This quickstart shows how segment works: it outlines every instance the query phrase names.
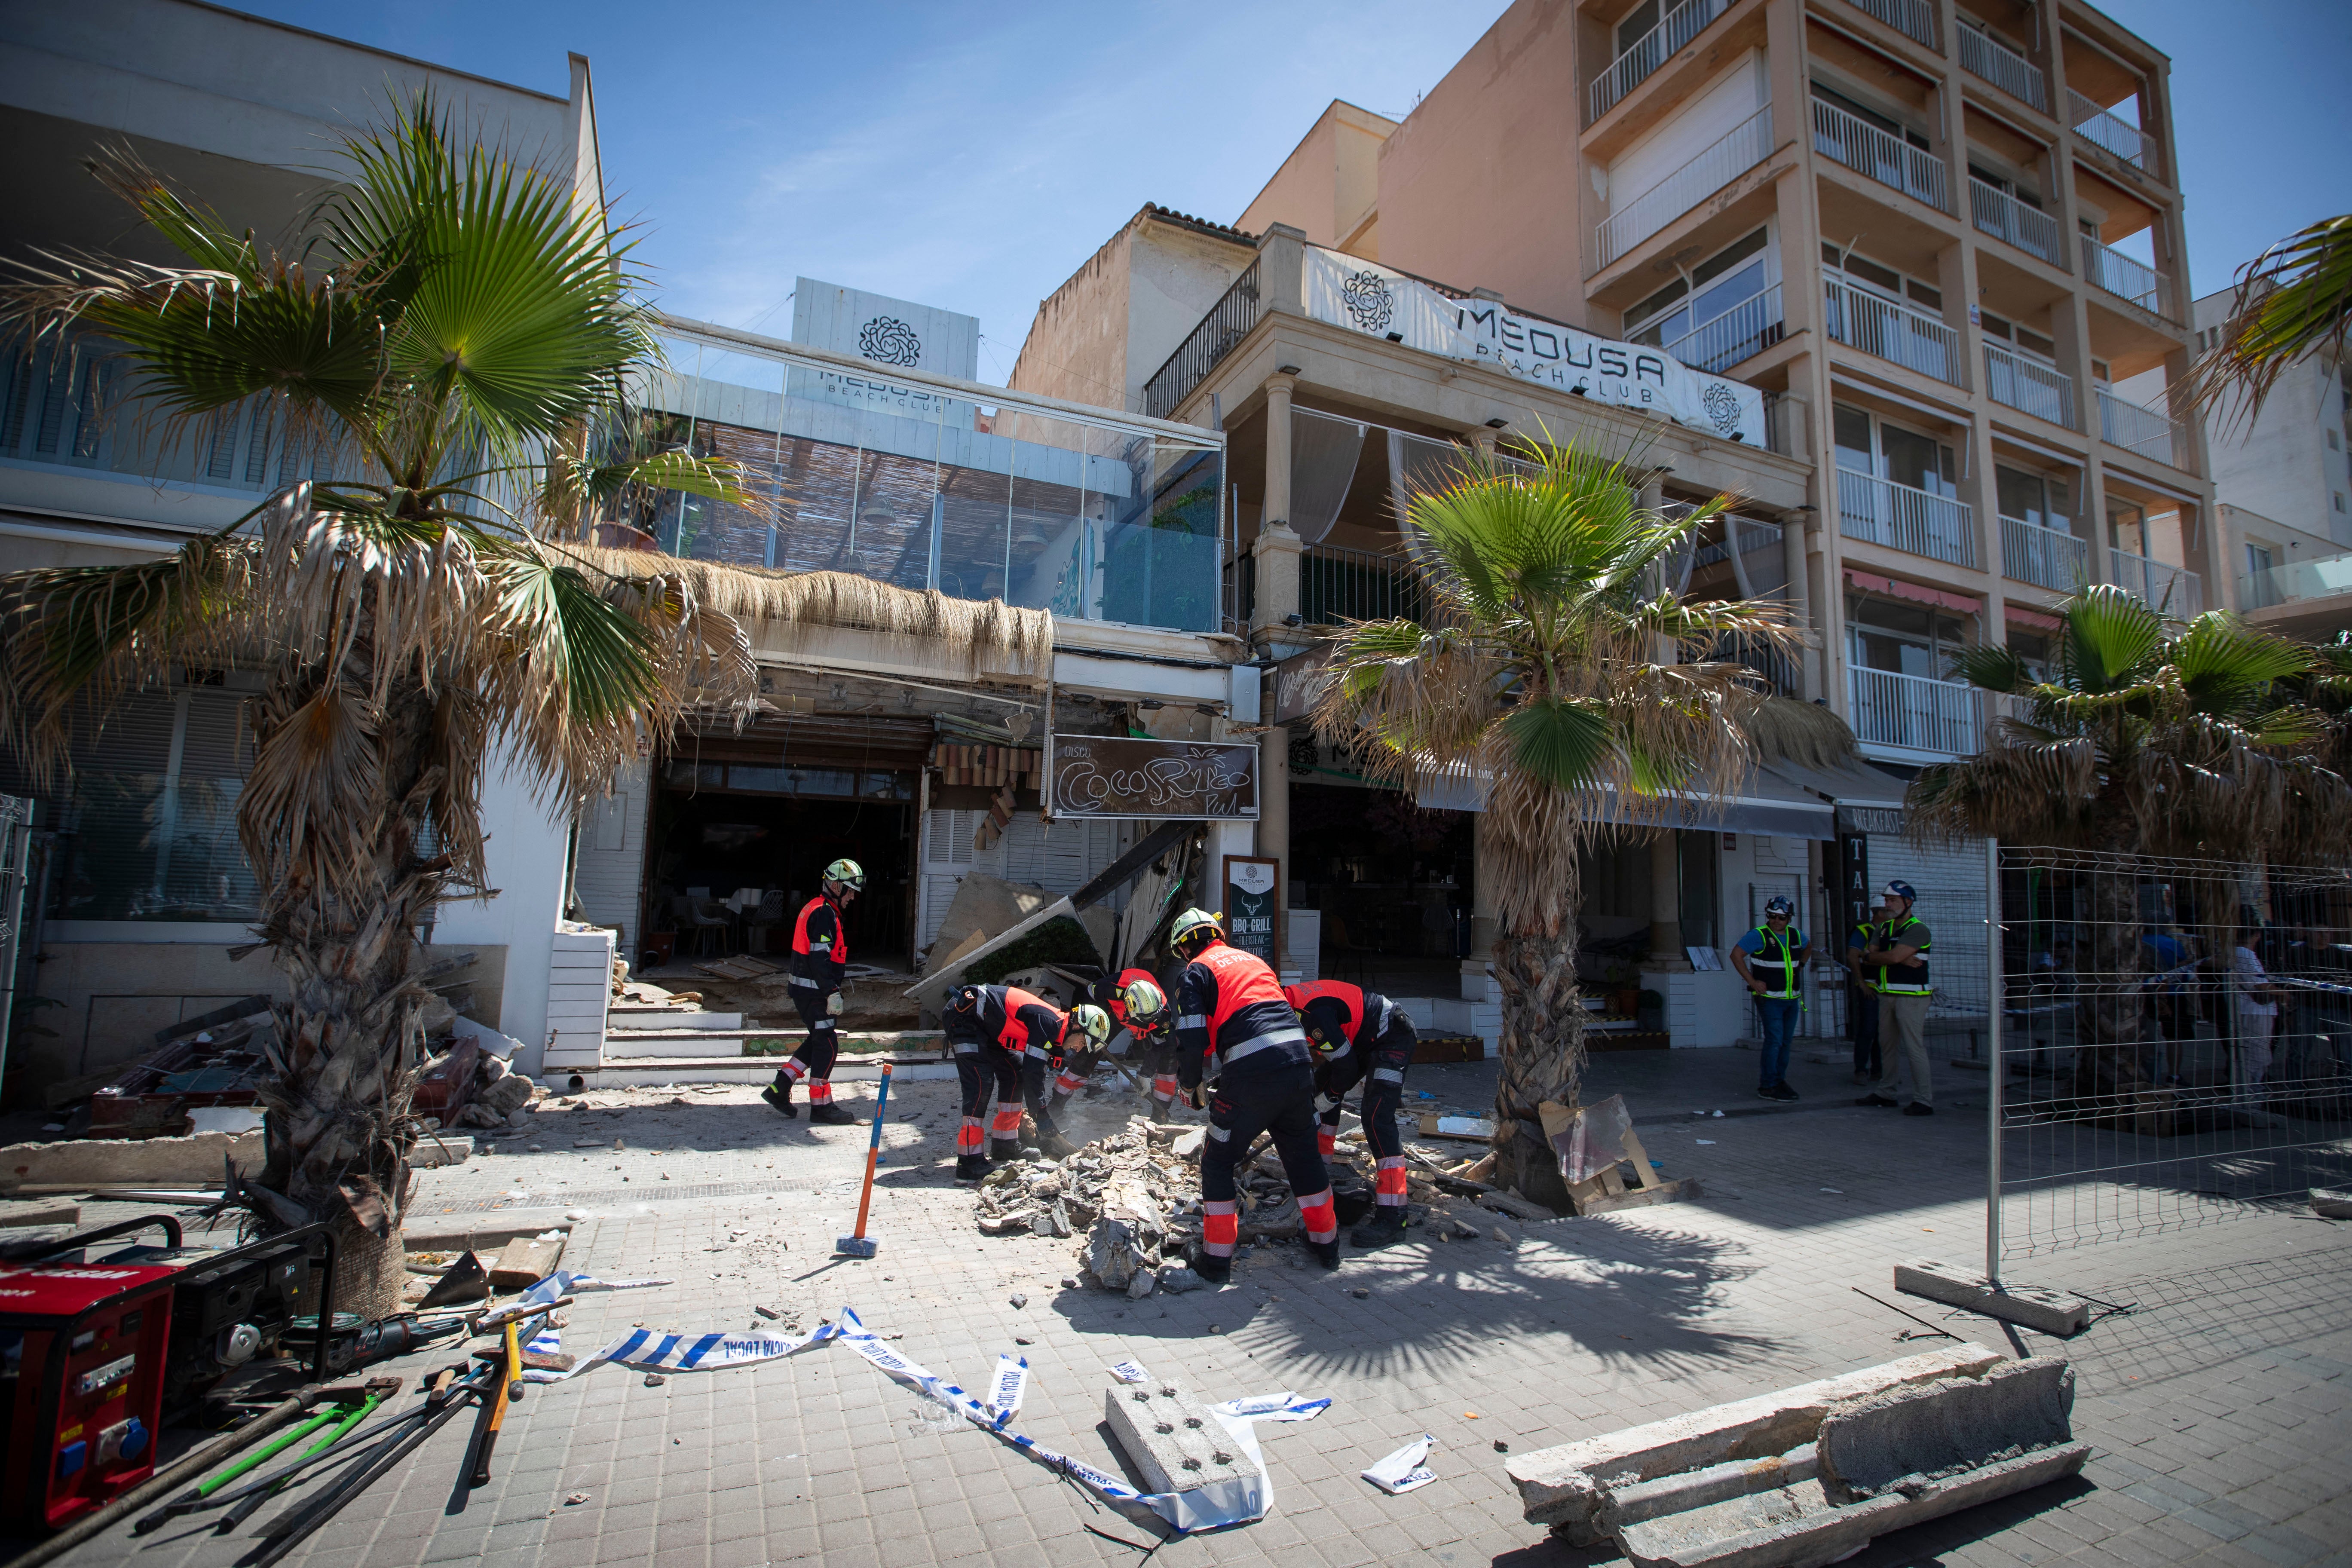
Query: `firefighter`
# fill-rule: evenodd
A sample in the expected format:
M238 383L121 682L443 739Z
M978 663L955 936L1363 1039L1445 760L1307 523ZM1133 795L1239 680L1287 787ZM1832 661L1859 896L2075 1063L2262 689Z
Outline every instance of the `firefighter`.
M1397 1123L1405 1074L1413 1058L1418 1037L1408 1016L1386 997L1341 982L1318 981L1283 989L1318 1056L1316 1106L1320 1114L1319 1151L1328 1163L1332 1157L1342 1102L1349 1089L1361 1081L1360 1117L1376 1164L1374 1213L1349 1234L1351 1245L1370 1249L1402 1240L1405 1229L1407 1179L1405 1158Z
M1177 997L1178 1077L1195 1107L1206 1102L1211 1119L1201 1161L1203 1236L1192 1265L1212 1284L1227 1281L1238 1237L1238 1194L1234 1169L1262 1131L1270 1131L1300 1214L1309 1252L1328 1269L1340 1263L1329 1175L1317 1144L1313 1051L1271 968L1254 954L1225 944L1219 915L1190 908L1173 921L1169 946L1184 965Z
M838 1050L837 1020L844 1008L841 992L849 955L844 916L865 885L865 872L856 861L842 858L824 868L820 893L802 909L794 923L789 981L790 994L807 1032L803 1046L783 1064L761 1097L788 1120L799 1114L792 1098L793 1086L803 1078L808 1079L811 1122L822 1125L851 1125L856 1119L835 1104L830 1076Z
M1021 1119L1024 1103L1037 1128L1037 1148L1056 1159L1076 1151L1059 1131L1048 1097L1048 1077L1061 1070L1067 1048L1107 1041L1110 1031L1109 1016L1099 1007L1082 1003L1066 1014L1026 991L1005 985L967 985L953 993L942 1023L956 1060L962 1101L962 1119L957 1140L956 1180L975 1181L988 1173L991 1158L1014 1158L1021 1152ZM989 1089L994 1088L992 1116L983 1135L982 1118L990 1113Z
M1173 1120L1172 1108L1179 1088L1175 1071L1173 1018L1160 984L1147 970L1133 967L1096 983L1092 998L1106 1009L1115 1023L1128 1028L1139 1044L1135 1058L1139 1072L1149 1076L1153 1121L1164 1123Z

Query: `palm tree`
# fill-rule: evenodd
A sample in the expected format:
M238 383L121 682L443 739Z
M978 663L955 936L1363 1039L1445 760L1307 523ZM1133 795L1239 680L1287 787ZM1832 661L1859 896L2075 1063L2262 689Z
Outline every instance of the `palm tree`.
M441 900L484 891L483 771L501 757L555 810L602 786L614 765L695 700L751 689L749 637L676 573L606 571L572 537L604 500L646 483L747 501L729 469L674 452L596 459L655 342L601 213L576 211L569 187L494 149L460 144L432 101L420 99L383 128L348 140L349 179L324 194L287 250L239 237L121 153L96 171L186 263L166 268L83 255L48 257L0 292L0 324L34 338L52 331L115 356L163 448L260 399L325 477L282 489L235 526L150 563L23 572L0 580L0 733L39 771L52 771L117 700L177 668L259 669L267 687L248 707L253 763L236 807L240 839L262 892L257 931L286 984L264 1089L268 1156L252 1201L268 1228L327 1218L343 1242L337 1300L374 1316L397 1303L412 1089L421 1057L419 931Z
M2284 371L2315 352L2330 348L2340 363L2352 329L2352 215L2321 220L2288 237L2241 269L2229 316L2216 343L2197 366L2187 386L2191 397L2210 408L2231 403L2232 418L2252 421Z
M1401 532L1433 609L1427 624L1404 618L1360 623L1339 637L1317 724L1327 741L1358 747L1370 771L1407 788L1465 773L1486 786L1483 824L1501 880L1492 890L1501 929L1493 959L1503 994L1503 1063L1496 1100L1496 1182L1526 1190L1550 1154L1518 1131L1546 1100L1575 1106L1585 1054L1577 973L1580 850L1612 832L1672 824L1674 796L1726 791L1746 773L1753 757L1745 721L1767 695L1746 668L1707 657L1727 637L1786 647L1796 637L1780 605L1753 601L1691 602L1659 588L1662 564L1729 503L1723 496L1676 519L1642 508L1631 463L1573 447L1528 447L1527 463L1467 458L1454 480L1411 498Z
M1978 755L1923 769L1906 795L1912 833L1927 838L1987 836L2010 843L2142 856L2191 856L2242 863L2289 851L2299 860L2340 855L2352 846L2352 789L2330 763L2342 755L2344 676L2306 646L2248 627L2225 611L2208 612L2181 626L2116 584L2082 588L2057 606L2063 624L2053 667L2039 679L2008 647L1981 646L1957 658L1954 673L2022 709L1992 723ZM2143 998L2136 984L2094 984L2082 1004L2083 1039L2095 1048L2077 1053L2076 1093L2111 1102L2144 1086L2135 1048L2143 1035ZM2117 977L2142 968L2134 875L2092 877L2092 973Z

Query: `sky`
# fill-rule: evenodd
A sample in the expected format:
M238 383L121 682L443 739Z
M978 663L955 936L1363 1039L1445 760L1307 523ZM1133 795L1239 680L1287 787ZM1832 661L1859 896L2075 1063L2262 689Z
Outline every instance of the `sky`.
M1401 117L1505 9L1502 0L1201 0L1155 5L1036 3L986 7L874 1L625 5L607 0L405 0L396 6L329 0L232 0L237 8L557 95L567 91L567 50L591 58L608 195L635 224L658 302L674 313L786 337L793 278L803 275L978 316L982 381L1005 380L1035 308L1148 201L1230 224L1333 97ZM2108 0L2107 13L2169 54L2195 290L2223 289L2237 268L2297 226L2352 209L2352 168L2341 84L2352 77L2352 4L2324 0Z

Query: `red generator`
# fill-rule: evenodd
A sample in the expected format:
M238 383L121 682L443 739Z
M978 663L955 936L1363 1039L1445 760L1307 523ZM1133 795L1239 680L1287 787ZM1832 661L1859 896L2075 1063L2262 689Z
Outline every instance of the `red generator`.
M0 1264L0 1527L17 1531L56 1529L111 1500L152 1475L174 1287L183 1271L178 1266L53 1261L20 1266ZM162 1223L173 1247L181 1242L176 1221L142 1220L110 1231Z

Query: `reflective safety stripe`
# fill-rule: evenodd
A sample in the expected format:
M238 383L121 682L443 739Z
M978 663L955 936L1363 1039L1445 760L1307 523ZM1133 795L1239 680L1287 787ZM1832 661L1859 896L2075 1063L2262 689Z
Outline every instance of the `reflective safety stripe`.
M1177 1021L1178 1027L1182 1029L1202 1028L1206 1026L1207 1019L1205 1015L1182 1015Z
M962 1119L956 1139L956 1146L960 1155L976 1154L981 1152L985 1142L981 1118L967 1116Z
M791 987L815 990L824 990L819 982L814 979L795 975L790 977L788 983Z
M1401 1156L1378 1158L1376 1173L1376 1204L1382 1205L1402 1205L1406 1203L1408 1193L1408 1173L1404 1158Z
M1352 1055L1352 1047L1344 1043L1336 1049L1329 1052L1324 1056L1323 1060L1328 1065L1335 1065L1349 1058Z
M1386 1068L1373 1069L1370 1078L1376 1081L1395 1083L1401 1085L1404 1076L1401 1069Z
M1327 1160L1334 1156L1336 1146L1336 1129L1327 1125L1318 1127L1318 1140L1319 1152Z
M1321 1242L1336 1238L1338 1227L1332 1192L1328 1186L1318 1193L1302 1197L1298 1200L1302 1226L1309 1241Z
M796 1058L787 1058L781 1069L795 1083L801 1080L809 1071L808 1064Z
M1300 1029L1293 1028L1270 1031L1244 1041L1220 1053L1222 1061L1227 1065L1262 1049L1295 1043L1306 1044L1306 1037Z
M1203 1203L1202 1233L1203 1249L1212 1256L1230 1257L1235 1249L1238 1237L1237 1201L1211 1200Z
M831 1105L834 1100L833 1087L827 1079L811 1079L808 1085L810 1100L813 1105Z
M1221 1142L1229 1142L1231 1137L1230 1130L1212 1122L1207 1129L1208 1135L1211 1139Z
M951 1047L954 1055L978 1055L982 1049L982 1046L975 1042L954 1042Z

